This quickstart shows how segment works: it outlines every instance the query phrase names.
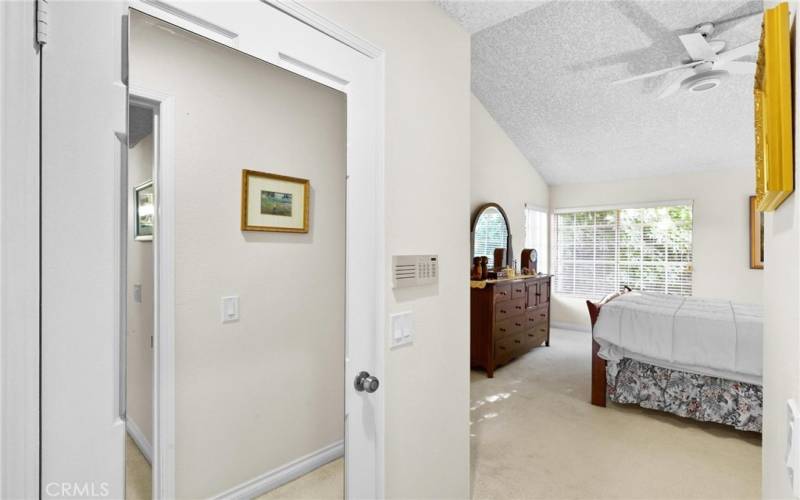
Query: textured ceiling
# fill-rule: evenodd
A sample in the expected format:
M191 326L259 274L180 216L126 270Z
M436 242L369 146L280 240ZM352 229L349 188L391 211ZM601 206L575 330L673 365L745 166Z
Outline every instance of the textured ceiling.
M681 72L620 85L610 85L616 80L682 63L688 57L677 36L691 31L701 22L731 19L762 10L762 2L706 1L566 1L532 2L439 2L445 10L472 32L472 90L524 154L550 184L601 181L750 166L753 162L752 76L732 75L723 85L707 93L693 95L683 91L662 100L656 98L663 87L692 74ZM760 38L761 15L755 15L718 25L714 38L725 40L729 49Z
M443 8L450 16L454 18L471 33L479 31L502 22L548 2L547 0L511 1L485 0L454 1L442 0L435 0L436 4Z

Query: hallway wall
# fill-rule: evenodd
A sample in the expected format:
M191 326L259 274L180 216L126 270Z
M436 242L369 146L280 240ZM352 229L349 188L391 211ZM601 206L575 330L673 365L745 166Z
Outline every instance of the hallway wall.
M790 478L785 466L788 435L787 412L787 400L800 401L800 308L800 206L797 170L800 160L800 107L794 106L794 136L795 192L774 212L765 214L765 258L764 295L765 313L763 359L763 379L764 387L762 484L764 498L794 498ZM792 29L793 80L800 83L800 67L797 63L796 55L800 49L794 19ZM794 86L794 101L798 102L798 87ZM764 7L771 7L774 2L770 2Z
M432 2L354 2L315 2L306 4L384 49L386 86L385 163L386 298L387 314L412 310L415 315L415 344L385 352L386 420L385 424L386 490L387 498L469 498L469 344L468 311L470 187L470 40L468 34ZM438 286L392 290L389 269L392 254L439 254L440 273ZM390 333L386 317L386 336Z

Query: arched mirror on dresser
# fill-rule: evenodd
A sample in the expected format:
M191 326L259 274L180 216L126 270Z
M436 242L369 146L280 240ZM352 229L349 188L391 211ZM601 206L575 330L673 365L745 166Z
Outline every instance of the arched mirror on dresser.
M501 206L495 203L487 203L477 208L473 216L471 227L472 257L487 257L490 268L495 268L495 250L499 248L504 249L501 267L512 265L513 257L510 228L507 215Z

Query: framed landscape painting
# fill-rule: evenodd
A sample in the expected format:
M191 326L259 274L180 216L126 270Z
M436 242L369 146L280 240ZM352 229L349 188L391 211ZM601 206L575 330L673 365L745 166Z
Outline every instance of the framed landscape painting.
M308 232L309 222L309 200L310 180L250 170L243 170L242 179L241 230L248 231L291 232L304 233Z

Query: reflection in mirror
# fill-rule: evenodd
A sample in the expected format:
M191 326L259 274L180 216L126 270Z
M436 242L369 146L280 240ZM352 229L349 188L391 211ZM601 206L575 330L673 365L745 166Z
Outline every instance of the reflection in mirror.
M473 223L473 257L480 257L484 256L488 257L490 267L494 265L494 259L495 249L505 249L506 253L504 264L509 262L510 250L508 247L509 235L509 230L505 215L500 207L493 204L483 206L479 210Z
M156 421L156 437L174 445L176 498L342 498L344 493L344 449L346 228L347 96L342 92L134 10L130 15L129 73L132 94L138 89L165 98L157 123L157 151L171 151L156 161L155 181L157 204L154 239L170 234L174 255L162 254L165 236L156 245L159 278L156 282L157 313L163 312L159 284L164 276L174 276L174 330L156 332L156 347L174 342L175 360L159 357L158 371L174 371L175 434L165 439L169 426ZM130 224L142 225L130 234L138 248L154 246L146 239L153 226L146 205L138 217L131 213ZM131 187L141 186L140 199L147 201L145 179L130 179ZM129 473L129 483L139 477Z

